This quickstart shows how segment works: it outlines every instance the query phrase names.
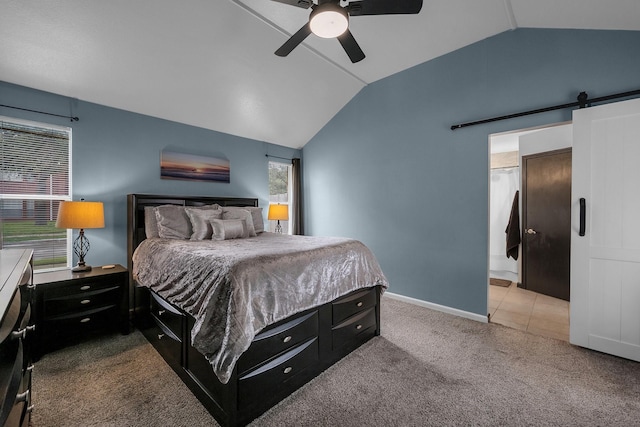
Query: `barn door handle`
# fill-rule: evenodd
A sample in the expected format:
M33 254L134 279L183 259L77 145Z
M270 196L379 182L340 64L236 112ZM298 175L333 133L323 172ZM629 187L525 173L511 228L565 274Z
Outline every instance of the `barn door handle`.
M586 202L585 198L581 198L579 199L580 211L580 217L579 232L579 236L585 236L586 218Z

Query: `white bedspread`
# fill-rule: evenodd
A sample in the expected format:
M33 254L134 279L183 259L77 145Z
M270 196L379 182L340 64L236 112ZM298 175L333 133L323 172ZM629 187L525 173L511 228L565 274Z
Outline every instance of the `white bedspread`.
M191 334L192 345L208 359L221 382L227 383L238 358L250 345L256 334L266 326L305 310L331 301L356 289L380 285L387 289L388 283L375 257L367 247L357 240L341 238L293 236L270 233L263 233L254 238L220 241L192 241L151 238L142 242L133 255L133 275L139 285L151 288L161 296L194 317L196 321Z

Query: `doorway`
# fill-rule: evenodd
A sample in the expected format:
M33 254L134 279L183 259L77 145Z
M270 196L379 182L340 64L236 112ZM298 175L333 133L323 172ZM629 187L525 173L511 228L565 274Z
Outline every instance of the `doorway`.
M511 283L504 287L491 285L489 279L497 273L491 269L491 257L498 254L506 260L506 237L505 230L507 223L494 224L490 221L489 228L488 283L488 313L490 322L540 335L568 341L569 337L569 302L517 286L523 283L522 244L518 246L518 260L514 261L517 267ZM521 171L522 157L548 151L552 151L571 147L572 143L571 124L562 123L554 125L513 131L489 136L489 155L497 151L516 151L518 175ZM522 219L522 190L518 199L520 219ZM489 194L491 198L493 180L489 171ZM514 195L512 194L508 204L510 210ZM489 217L494 216L491 212L492 204L491 199ZM493 248L496 238L499 246ZM520 178L518 190L523 186ZM509 148L504 148L505 142Z

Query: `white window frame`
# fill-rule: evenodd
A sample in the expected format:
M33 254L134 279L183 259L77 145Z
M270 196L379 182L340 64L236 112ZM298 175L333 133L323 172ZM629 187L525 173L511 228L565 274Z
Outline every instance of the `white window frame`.
M287 197L288 213L289 219L287 222L287 234L292 234L293 230L292 212L293 192L292 182L293 176L292 171L294 166L290 163L279 161L269 160L267 166L269 171L270 168L269 163L275 163L287 166L287 170L288 174L287 179ZM277 203L279 202L273 202L270 199L268 204ZM269 221L269 231L271 231L271 221ZM271 194L269 194L269 198L271 199Z
M0 122L14 123L18 125L46 128L68 133L68 162L69 166L68 175L69 179L68 186L68 194L63 196L61 195L41 195L19 194L4 194L0 193L0 200L22 200L26 199L35 200L56 201L60 200L65 201L71 201L73 192L72 189L72 135L72 128L46 123L14 118L6 116L0 116ZM66 240L66 255L67 263L66 267L60 267L45 269L40 269L36 272L43 272L71 268L73 260L72 243L72 230L68 228Z

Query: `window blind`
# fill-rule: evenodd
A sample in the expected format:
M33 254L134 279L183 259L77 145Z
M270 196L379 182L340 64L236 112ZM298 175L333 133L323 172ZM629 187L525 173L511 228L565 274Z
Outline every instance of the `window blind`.
M63 200L70 200L70 159L71 129L9 119L0 117L0 248L28 248L34 250L34 269L50 269L60 267L66 267L69 254L68 234L66 229L55 228L59 203Z

